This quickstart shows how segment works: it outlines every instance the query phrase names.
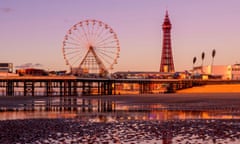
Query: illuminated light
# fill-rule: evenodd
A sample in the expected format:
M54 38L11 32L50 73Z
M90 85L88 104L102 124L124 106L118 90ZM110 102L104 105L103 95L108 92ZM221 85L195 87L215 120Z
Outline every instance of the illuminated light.
M202 113L202 118L207 119L209 119L210 118L209 113L205 112Z
M138 116L135 116L135 120L138 120Z
M144 116L143 115L142 120L146 120L146 116Z

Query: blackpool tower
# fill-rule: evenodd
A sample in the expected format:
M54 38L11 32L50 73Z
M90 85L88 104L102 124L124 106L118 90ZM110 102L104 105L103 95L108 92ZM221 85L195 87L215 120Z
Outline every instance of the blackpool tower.
M162 51L161 61L160 68L160 72L174 72L174 67L172 51L171 42L171 25L168 15L168 11L166 11L166 13L164 21L162 26L163 34Z

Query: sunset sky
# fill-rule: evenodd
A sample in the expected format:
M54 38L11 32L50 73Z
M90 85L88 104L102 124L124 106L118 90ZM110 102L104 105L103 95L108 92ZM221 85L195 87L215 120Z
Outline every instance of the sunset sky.
M207 65L211 64L211 51L216 48L216 56L214 62L217 65L226 65L240 63L240 0L200 0L196 1L192 0L0 0L0 62L12 62L14 66L18 66L28 63L43 65L43 68L50 70L68 70L63 57L62 50L62 42L68 29L80 21L87 19L95 19L100 20L111 26L118 36L121 49L118 64L114 66L114 71L159 71L162 43L162 30L161 26L163 22L166 10L168 10L170 19L172 24L172 43L174 62L176 71L188 70L192 68L192 60L195 55L197 59L196 65L201 65L201 53L205 51L205 59L204 64Z

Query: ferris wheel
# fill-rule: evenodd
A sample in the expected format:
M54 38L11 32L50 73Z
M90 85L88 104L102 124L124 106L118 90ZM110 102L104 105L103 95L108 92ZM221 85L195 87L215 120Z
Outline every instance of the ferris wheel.
M113 65L118 63L116 62L119 57L120 49L119 41L116 34L110 26L98 20L84 20L72 26L67 32L64 38L62 51L66 64L70 66L71 69L77 69L82 70L80 71L84 73L88 73L99 74L104 75L108 73L108 71L113 69Z

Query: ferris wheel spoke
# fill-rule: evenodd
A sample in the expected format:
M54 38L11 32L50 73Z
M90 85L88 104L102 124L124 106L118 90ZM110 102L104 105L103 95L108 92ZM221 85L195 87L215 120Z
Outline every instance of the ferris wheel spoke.
M117 52L115 51L106 50L102 49L95 50L98 52L104 52L114 54Z
M74 63L76 59L76 56L70 59L69 57L69 61L71 64L71 66L76 67L76 64Z
M97 41L96 39L96 43L97 43L107 38L105 37L108 37L108 34L105 30L105 32L103 32L99 35ZM109 37L111 38L111 34Z
M87 33L89 40L90 44L92 41L92 36L90 30L91 28L90 27L91 23L88 22L87 27Z
M109 34L109 30L107 29L110 29L105 27L109 27L107 25L103 25L102 28L101 32L98 33L97 38L95 41L97 42L105 38L107 34L108 36Z
M83 26L81 27L84 33L84 35L88 43L90 42L87 34L84 27Z
M93 41L95 42L97 37L100 32L100 30L103 30L102 27L99 26L99 23L95 24L97 25L96 31L94 32L93 37Z
M110 45L114 45L114 46L118 45L117 41L114 40L114 41L105 42L101 43L98 44L97 47L102 46Z
M112 63L110 61L112 60L110 59L105 58L107 57L102 56L100 56L104 62L106 66L106 62L108 65Z
M91 33L92 42L96 41L95 40L96 34L99 30L100 27L99 27L97 22L93 22L92 24Z
M80 25L79 23L75 29L76 32L74 33L76 37L79 37L77 38L81 39L81 42L82 40L85 45L88 43L88 40L82 28L82 24Z
M91 33L92 43L94 40L94 33L95 23L96 25L95 21L92 21L91 27L92 25L91 29Z
M79 44L86 45L86 43L82 38L82 36L77 35L74 31L73 35L77 38L76 39L74 38L72 39L78 42Z
M72 65L79 64L80 64L81 57L78 57L72 64ZM77 63L78 62L80 63Z
M83 47L82 47L78 45L67 45L63 48L70 51L71 50L79 49L83 49L83 50L87 48Z
M80 56L77 54L74 55L68 58L69 60L70 61L74 59L74 58Z
M75 46L79 46L80 48L81 45L77 43L67 41L63 43L68 44L70 44Z
M79 36L80 41L81 40L86 46L88 41L87 38L83 32L80 32L82 31L78 28L76 28L76 32L77 31L75 34L78 38ZM78 31L79 35L77 33Z
M111 55L115 55L116 53L116 51L109 51L103 50L99 50L96 52L106 53L110 55L111 53Z
M66 57L68 55L77 54L75 53L80 53L82 51L77 50L79 51L73 51L65 53Z
M103 30L102 27L99 26L99 23L96 23L92 30L94 31L92 31L92 35L93 45L95 43L97 38L98 38L98 34Z
M101 39L101 40L96 42L96 45L98 45L105 42L109 40L112 36L109 36L103 39Z
M82 47L65 47L64 49L74 50L75 49L86 49Z
M116 46L98 46L95 48L106 49L116 49Z
M71 40L79 43L81 43L81 40L80 39L78 39L78 37L73 34L75 37L72 37L72 36L68 36L69 39L71 39ZM75 38L76 37L76 38Z
M95 42L98 41L98 40L100 37L104 30L104 28L102 26L100 30L97 34L96 32L96 36L94 40Z
M113 59L115 58L110 55L103 52L99 52L98 54L105 56L111 59Z

